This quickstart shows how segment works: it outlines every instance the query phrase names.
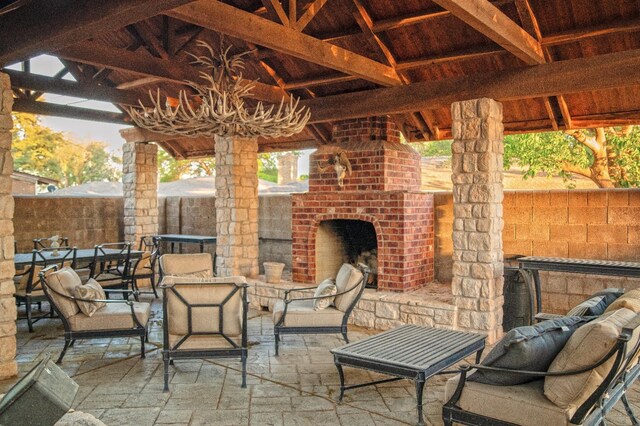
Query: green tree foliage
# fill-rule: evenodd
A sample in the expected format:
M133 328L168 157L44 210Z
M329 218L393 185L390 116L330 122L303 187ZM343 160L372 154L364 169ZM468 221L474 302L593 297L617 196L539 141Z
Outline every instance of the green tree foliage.
M530 178L541 172L551 175L561 175L569 187L573 186L572 181L575 175L587 177L600 187L640 187L640 126L628 126L623 128L599 128L582 130L515 135L505 137L505 146L504 165L507 170L514 162L526 168L524 178Z
M215 158L206 158L194 160L176 160L161 148L158 151L158 166L161 182L170 182L185 178L194 177L213 176L215 173Z
M423 142L415 143L410 144L421 156L426 157L452 156L451 146L452 140L444 140L442 141Z
M278 177L278 160L281 156L290 154L290 152L272 152L268 153L262 153L258 155L258 177L261 179L272 182L277 183ZM294 151L293 154L299 156L299 152Z
M13 115L14 123L14 128L12 136L12 153L16 170L58 180L61 187L75 185L93 181L118 181L121 177L121 159L107 151L105 143L91 141L88 145L71 142L66 135L60 132L56 132L40 123L36 115L19 113Z

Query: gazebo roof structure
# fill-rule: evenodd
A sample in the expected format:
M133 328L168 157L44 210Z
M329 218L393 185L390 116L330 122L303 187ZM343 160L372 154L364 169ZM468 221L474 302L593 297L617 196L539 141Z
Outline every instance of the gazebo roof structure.
M71 1L15 0L0 3L0 66L7 66L46 53L59 57L66 68L52 78L30 73L27 64L22 71L8 70L16 98L12 110L120 123L132 123L126 113L114 113L47 103L46 92L111 102L123 109L148 97L147 92L159 88L164 96L175 96L187 80L200 80L189 53L198 53L195 40L204 40L213 46L230 45L233 52L252 51L245 58L245 78L259 80L254 92L256 100L279 102L283 96L295 95L311 108L311 119L304 132L289 138L259 140L261 151L300 149L330 143L332 123L340 120L377 115L390 115L409 141L451 138L451 102L488 96L503 103L505 133L515 133L640 123L640 3L636 0L441 0L232 0L228 1L148 0ZM156 140L176 158L191 158L214 155L210 138L180 138L156 135L134 128L139 140ZM69 72L77 82L62 79Z

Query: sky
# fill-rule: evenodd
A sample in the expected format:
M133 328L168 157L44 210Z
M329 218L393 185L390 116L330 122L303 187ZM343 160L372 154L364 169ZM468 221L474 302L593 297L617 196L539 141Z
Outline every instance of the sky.
M74 142L87 143L93 141L104 142L111 151L121 154L124 141L118 132L128 126L115 124L48 116L40 116L42 124L56 131L65 132ZM52 94L46 94L45 100L52 103L117 112L121 112L112 105L108 103ZM57 58L47 55L41 55L31 60L31 73L52 76L62 69L62 64ZM305 150L299 158L298 169L298 174L308 174L309 166L309 155L313 150ZM20 63L6 68L17 70L21 70ZM71 75L67 74L63 79L76 81Z

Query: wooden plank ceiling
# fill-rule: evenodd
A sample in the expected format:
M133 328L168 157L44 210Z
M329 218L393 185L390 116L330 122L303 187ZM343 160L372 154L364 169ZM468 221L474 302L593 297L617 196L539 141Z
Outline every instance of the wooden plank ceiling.
M14 110L110 122L131 123L123 108L145 98L149 89L174 97L187 80L198 81L198 70L190 62L189 52L198 52L196 40L205 40L217 49L222 44L231 45L233 52L249 51L244 77L257 80L254 99L273 103L294 94L313 112L310 123L303 133L289 138L259 140L261 151L301 149L331 143L331 124L338 120L375 115L389 115L396 121L409 141L446 139L450 137L450 105L453 101L486 96L503 102L506 133L528 132L640 123L640 1L634 0L383 0L107 0L100 2L88 0L5 0L0 8L0 68L22 62L22 71L8 70L15 94ZM213 142L207 138L173 138L133 129L127 136L135 140L156 140L178 159L213 155ZM115 113L47 103L47 93L111 102L124 112ZM44 53L59 57L65 68L52 77L31 74L29 59ZM76 81L62 79L70 73Z

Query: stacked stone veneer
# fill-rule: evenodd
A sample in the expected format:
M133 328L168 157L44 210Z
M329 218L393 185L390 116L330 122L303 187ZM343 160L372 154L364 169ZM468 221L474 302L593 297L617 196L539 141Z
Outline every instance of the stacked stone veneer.
M456 329L458 308L451 302L451 295L447 285L440 285L435 288L431 287L411 293L403 293L379 291L371 289L366 289L349 319L349 323L361 326L385 330L405 324L413 324L425 326L433 326L441 328ZM300 285L290 281L284 281L278 284L271 284L255 279L249 279L249 299L252 307L259 310L272 310L275 303L284 297L284 291Z
M277 184L286 184L297 181L298 173L298 155L292 153L288 153L278 157L277 172Z
M13 95L8 75L0 73L0 380L17 375L17 365L15 360L16 350L16 307L13 295L15 288L13 281L15 271L13 259L14 255L13 219L14 213L14 202L12 194L12 183L11 174L13 170L13 162L11 154L11 134L12 122L11 113L13 101Z
M420 192L420 156L410 146L399 143L399 132L386 116L337 122L332 130L334 145L321 147L310 156L309 193L292 195L293 280L301 282L316 282L316 271L319 260L316 256L316 236L320 223L327 220L342 219L359 220L372 223L376 233L378 255L378 288L382 290L406 291L433 281L433 195ZM352 173L345 176L343 187L339 186L335 171L329 163L330 159L340 152L345 153L352 167Z
M158 183L157 160L157 145L150 143L142 143L126 142L123 147L123 180L124 202L124 234L125 240L137 243L142 236L158 234L158 212L157 189Z
M454 103L452 107L452 132L454 139L452 146L452 167L454 220L453 227L453 267L452 290L455 304L458 308L458 326L463 329L486 333L489 342L495 342L501 333L503 296L502 207L503 194L502 179L503 141L502 108L500 104L490 99L479 99Z
M258 143L256 138L220 137L216 136L215 141L216 163L216 175L215 179L216 191L216 233L217 237L216 258L216 271L219 276L230 276L234 275L255 276L259 273L258 260L259 253L258 230L258 194L257 157Z

